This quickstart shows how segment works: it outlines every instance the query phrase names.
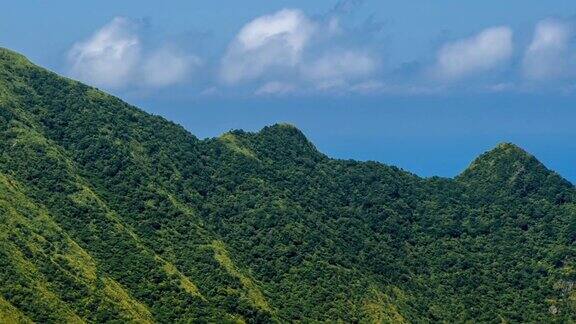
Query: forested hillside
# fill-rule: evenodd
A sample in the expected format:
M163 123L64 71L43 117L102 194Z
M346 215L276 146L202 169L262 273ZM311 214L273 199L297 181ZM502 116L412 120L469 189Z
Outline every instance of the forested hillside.
M94 88L58 76L35 65L16 53L0 48L0 322L105 322L112 321L165 322L286 322L290 321L401 322L576 322L576 188L543 165L533 156L512 144L502 144L479 157L456 179L419 177L397 168L378 163L335 160L321 154L296 127L282 124L266 127L257 133L233 131L213 139L199 140L180 126L144 112Z

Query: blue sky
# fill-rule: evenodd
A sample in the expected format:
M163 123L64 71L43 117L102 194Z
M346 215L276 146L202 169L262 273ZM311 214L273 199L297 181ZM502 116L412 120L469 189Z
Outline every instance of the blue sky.
M516 143L571 181L576 183L576 106L576 2L555 0L461 1L454 0L382 1L371 0L327 1L148 1L37 1L8 1L0 14L0 45L21 52L38 64L106 90L148 111L178 122L199 137L212 137L234 128L254 130L276 122L291 122L304 131L320 150L333 157L380 161L398 166L423 176L454 176L464 169L477 155L503 141Z

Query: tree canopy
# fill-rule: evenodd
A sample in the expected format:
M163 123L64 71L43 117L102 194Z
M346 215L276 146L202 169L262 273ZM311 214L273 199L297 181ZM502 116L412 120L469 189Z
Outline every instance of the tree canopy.
M163 322L282 322L291 321L398 322L576 322L576 190L573 185L545 167L536 158L511 143L502 144L479 157L457 178L422 178L398 168L379 163L332 159L319 152L296 127L281 123L254 133L235 130L216 138L199 140L179 125L146 113L101 91L37 67L19 54L0 48L0 322L101 322L118 321Z

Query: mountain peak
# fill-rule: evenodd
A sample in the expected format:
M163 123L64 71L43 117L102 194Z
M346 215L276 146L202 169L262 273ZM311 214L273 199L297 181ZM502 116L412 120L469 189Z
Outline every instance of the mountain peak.
M515 144L506 142L498 144L495 148L482 154L472 162L470 166L462 173L461 177L465 177L472 176L474 173L488 171L487 168L494 172L493 168L504 167L507 169L530 165L537 168L544 167L536 158Z
M259 132L248 132L241 130L232 130L218 137L218 140L237 153L253 158L263 158L272 161L292 161L313 157L315 158L323 156L307 138L296 126L286 123L278 123L273 125L264 127Z
M292 160L299 160L303 158L318 157L323 156L317 150L315 146L309 141L305 134L292 124L282 123L264 127L252 138L253 144L257 152L274 160L283 160L287 159Z
M287 123L277 123L270 126L265 127L258 132L259 135L264 135L264 136L272 134L276 134L286 136L294 136L306 139L305 135L298 129L295 125Z
M488 195L510 194L511 193L523 196L535 194L544 194L548 196L552 194L550 189L543 193L543 188L555 188L552 192L561 191L568 188L572 188L572 185L557 174L546 167L532 155L517 145L510 143L501 143L491 150L481 155L471 163L471 165L461 174L456 178L460 181L469 184L477 194Z
M24 55L21 54L9 49L2 47L0 47L0 55L5 56L10 56L15 57L22 58L27 60Z
M19 66L26 65L34 65L23 55L8 49L0 47L0 66L5 64L8 63L11 65L15 65Z
M269 142L273 142L284 145L296 146L297 147L299 146L313 148L313 146L303 132L295 126L291 124L283 123L279 123L271 126L267 126L265 127L257 133L257 137L264 141Z
M515 154L526 155L530 156L530 154L522 148L513 143L509 142L502 142L504 143L499 143L495 148L488 152L489 153L503 152L510 154Z

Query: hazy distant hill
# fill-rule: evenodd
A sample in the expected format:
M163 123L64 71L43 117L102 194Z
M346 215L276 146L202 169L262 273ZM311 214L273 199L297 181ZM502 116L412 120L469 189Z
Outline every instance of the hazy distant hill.
M148 114L98 90L48 72L15 53L0 48L0 322L95 322L118 321L161 322L193 321L220 322L316 321L375 322L528 322L576 322L576 188L516 146L504 143L479 157L456 179L423 178L381 163L333 160L318 152L300 131L289 125L274 125L254 134L235 130L218 138L201 141L176 124Z

